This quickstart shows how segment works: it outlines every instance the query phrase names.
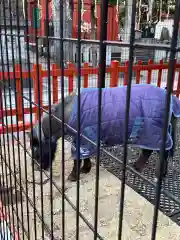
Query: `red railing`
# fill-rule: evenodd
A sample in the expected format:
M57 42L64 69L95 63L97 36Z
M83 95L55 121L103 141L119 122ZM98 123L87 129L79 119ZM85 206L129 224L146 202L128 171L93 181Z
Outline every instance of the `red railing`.
M133 71L135 74L135 83L141 83L141 71L147 71L145 82L142 83L154 84L160 87L162 86L162 82L167 82L167 73L164 80L162 79L163 71L168 69L168 63L164 64L162 60L157 64L153 63L150 59L147 65L143 65L141 61L138 61L136 65L133 65ZM16 124L12 125L11 124L6 127L0 127L0 133L4 128L4 131L20 131L30 128L30 123L25 122L25 126L23 126L23 110L22 102L23 94L21 90L21 77L26 80L29 76L28 71L20 72L20 66L16 64L15 68L15 72L16 94L17 107L12 110L12 116L18 115L18 127ZM48 109L48 105L43 105L43 99L42 101L43 91L43 78L48 76L48 70L44 70L41 65L36 65L34 64L30 73L30 76L33 82L33 87L32 91L34 94L34 98L33 102L38 105L38 96L40 95L40 106L44 108L44 109ZM123 79L120 84L127 85L128 71L128 61L124 65L120 65L118 61L112 61L110 66L106 67L106 71L110 76L109 87L115 87L119 85L119 73L123 73ZM52 102L55 103L58 101L58 77L61 76L61 70L57 68L56 64L52 64L51 67L50 74L52 78ZM77 70L73 64L69 63L67 68L64 71L64 75L67 79L68 88L67 90L69 94L73 91L74 78L77 74ZM84 63L84 65L81 69L82 83L82 87L87 88L88 86L88 75L98 75L99 69L98 67L94 68L88 66L88 63ZM173 92L178 98L180 93L180 64L177 64L175 60L174 67L178 75L176 83L177 85L175 90L173 87ZM7 73L7 72L4 73L0 72L0 79L6 80L10 79L14 79L14 72ZM38 107L35 105L32 106L32 111L35 115L35 122L38 118ZM10 116L11 114L11 109L3 109L3 116ZM24 114L30 114L30 108L26 107L24 110ZM157 79L152 79L153 71L157 71ZM38 78L40 84L39 95L38 94ZM98 83L98 77L96 83L94 87L96 87Z

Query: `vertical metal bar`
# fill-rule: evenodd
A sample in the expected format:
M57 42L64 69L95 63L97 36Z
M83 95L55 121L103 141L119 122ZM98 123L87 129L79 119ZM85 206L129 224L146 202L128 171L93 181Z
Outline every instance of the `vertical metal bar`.
M77 62L78 60L77 66L78 78L77 76L78 83L77 85L78 89L77 110L77 145L76 147L77 151L77 155L76 159L77 163L77 191L76 210L76 240L80 239L79 238L79 211L80 207L79 205L80 189L80 185L79 181L80 175L80 97L81 79L81 13L82 1L80 0L78 0L78 31L77 38L78 36L77 43Z
M19 64L20 66L20 81L21 93L23 96L23 88L22 65L22 53L21 49L20 34L20 26L19 9L19 5L18 0L15 1L16 7L16 17L17 29L18 47ZM23 135L24 153L24 160L26 163L26 144L25 127L24 110L24 101L22 97L21 99L22 111L22 115L23 131ZM21 204L21 208L22 214L24 215L23 205L22 198L22 174L21 163L21 159L19 156L19 176L20 186ZM18 142L20 139L19 134L19 130L17 133L18 138ZM22 217L22 222L24 222L24 217L23 215ZM26 189L28 189L27 185L27 181L26 182ZM27 218L29 218L29 213L28 212ZM29 224L29 219L27 219L28 223L28 226ZM23 232L23 239L24 237L24 230ZM28 194L27 191L26 194ZM17 120L18 121L18 117ZM18 122L16 123L18 124ZM26 175L27 178L27 174ZM29 230L29 226L28 227Z
M4 140L4 151L5 155L4 159L5 161L5 165L7 164L7 159L10 159L9 142L9 136L7 132L6 135L7 140L5 140L5 137ZM6 52L7 65L8 77L8 81L9 79L9 67L8 54L8 50L7 41L5 44ZM4 8L5 6L3 1L3 11L4 19L5 33L5 37L7 40L6 23L5 14L5 10ZM5 167L5 172L4 170L5 176L5 180L7 188L8 186L8 181L7 172L7 168ZM5 107L7 110L7 105L5 93L5 84L4 86L4 93L5 99L4 104L5 102ZM5 207L6 214L8 210L8 214L10 214L10 210L9 206L8 207ZM6 122L6 131L7 129L7 124L8 120L7 113L5 114ZM7 150L8 157L6 157L6 148L5 141L7 145L8 145ZM9 205L9 194L7 197L7 201L8 205ZM4 64L3 66L3 71L4 69ZM3 60L2 58L2 62L4 63ZM3 73L4 75L4 72ZM4 137L4 134L3 136Z
M15 72L14 65L15 67L14 50L13 36L12 21L12 9L11 2L9 2L9 6L10 22L10 31L11 41L12 49L11 47L12 53L12 58L13 72L13 76L15 82ZM17 181L16 176L16 169L15 156L14 139L14 131L12 128L11 138L12 136L12 143L13 161L13 168L14 174L15 188L17 187L16 182ZM8 84L9 86L9 92L10 102L11 120L11 124L13 124L12 112L12 108L11 93L10 80ZM15 193L15 197L16 207L18 210L18 202L17 197L18 199L17 192L16 190ZM29 215L28 206L28 201L26 198L27 210L27 216ZM28 229L28 237L29 235L29 221L27 221ZM12 194L11 193L11 198L13 198ZM17 218L19 217L17 212ZM9 167L10 165L10 160L9 162ZM15 90L15 94L16 96L16 92ZM10 174L10 178L11 180L11 176ZM19 144L18 147L19 149Z
M2 153L1 155L2 171L2 182L1 180L2 185L0 185L1 188L5 189L5 173L3 165L4 165L4 162L6 162L6 155L5 140L5 134L3 131L3 146L4 154L4 158L2 157ZM2 41L0 41L1 49L1 56L2 66L3 80L5 80L4 71L4 64L3 60L2 47ZM7 213L7 209L6 204L5 206L2 210L2 213L5 214ZM2 193L2 203L4 202L5 198L5 193L6 192ZM4 118L2 118L2 124L3 128L5 126L4 122ZM5 230L5 225L3 221L3 227L4 233L6 229ZM5 108L6 106L6 101L5 103ZM4 90L5 88L3 84ZM2 150L2 145L1 148ZM5 207L5 211L4 210ZM2 144L2 141L1 142Z
M172 39L171 43L170 58L168 69L168 77L167 88L165 106L165 111L164 124L162 132L163 139L160 154L160 168L159 166L160 175L158 176L156 190L156 197L154 211L153 220L152 231L151 240L155 240L156 238L157 222L158 216L158 212L160 200L160 196L162 184L162 180L164 163L165 152L166 142L167 132L169 121L170 106L173 83L173 79L175 70L174 65L175 61L176 49L177 44L178 32L180 17L180 1L176 0L176 4L174 18L174 25Z
M26 144L25 127L24 110L24 106L22 110L23 116L23 134L24 148L24 160L25 172L25 176L26 182L25 180L26 197L26 205L27 223L27 228L28 239L30 239L30 231L29 214L29 208L28 195L29 191L28 191L27 174L27 167L26 148ZM28 79L30 82L30 62L29 53L27 53L28 72ZM26 5L27 0L25 0L25 24L27 20L27 3ZM22 69L20 69L21 71L21 92L23 93L22 73ZM18 33L20 33L19 24L19 20L18 23ZM21 49L19 49L19 53L21 53ZM13 36L12 38L12 45L13 43ZM23 98L22 100L22 107L23 105ZM13 141L14 143L14 138L12 135ZM18 44L20 47L20 43L19 41ZM14 58L14 54L13 52L13 56ZM10 6L12 5L10 4L9 4ZM20 41L20 37L19 40ZM11 12L11 9L10 10ZM11 24L12 26L12 23ZM21 61L21 58L20 59ZM30 88L30 85L29 86ZM31 111L30 112L31 114Z
M8 82L8 86L10 87L10 75L9 63L8 44L7 31L6 16L5 5L5 1L3 0L2 2L4 22L5 41L6 55L7 64ZM10 151L9 146L10 144L9 139L9 135L8 131L7 131L6 135L7 139L8 149L8 160L10 166ZM6 184L8 183L7 174L7 168L8 164L5 155L5 164L6 180ZM7 109L6 95L6 91L5 86L4 84L4 97L5 109ZM5 113L6 123L6 130L9 130L8 129L8 121L7 112ZM11 95L10 88L9 88L8 87L9 92L10 104L10 108L12 111L11 99ZM2 59L3 75L4 73L4 67L3 54L1 61ZM4 151L6 154L5 141L5 137L4 140ZM1 45L1 55L3 51L2 47L2 43ZM8 200L8 204L9 202L9 193L7 198ZM10 175L10 182L12 179ZM11 192L11 197L12 195L12 189ZM12 122L12 117L11 119L11 124ZM11 186L12 184L12 182L11 182ZM3 136L4 138L4 133Z
M3 168L4 163L6 160L6 155L5 140L4 131L3 134L3 140L4 156L4 160L2 156L1 158L2 166L2 169L3 185L0 187L5 189L5 182L6 180L6 187L8 182L7 179L7 177L6 172L8 171L4 171L4 166ZM2 69L3 77L3 81L5 81L5 76L4 65L4 61L2 49L3 49L2 46L2 40L0 37L1 42L0 40L1 50L1 55ZM2 122L3 128L5 124L4 123L4 119L3 117ZM2 201L2 204L4 199L5 201L5 193L2 194L4 198ZM7 208L5 205L5 213L7 213ZM5 115L6 121L7 123L7 115ZM3 223L3 228L5 231L5 226ZM6 105L7 106L5 101L4 100L5 106L6 109ZM4 83L3 85L3 86L5 90ZM5 181L4 182L4 178L6 178ZM3 13L4 15L4 10ZM9 202L9 197L8 200ZM1 110L3 111L3 109ZM3 112L1 113L3 114ZM5 93L4 94L5 96ZM6 174L6 177L5 176Z
M4 177L3 164L1 164L1 173L2 175L0 177L0 186L1 190L3 188L4 190L5 186L4 181ZM0 135L0 147L1 155L0 153L1 157L1 163L5 162L4 161L3 157L2 156L3 149L2 144L4 147L5 142L4 141L4 132L2 133L3 137L3 141L2 143L2 139ZM2 118L1 122L3 127L4 127L4 118L3 109L3 105L2 101L1 102L0 105L1 108L0 108L2 112ZM3 203L4 197L5 197L3 191L0 191L1 199L1 203ZM2 56L2 48L1 33L0 34L0 38L1 54L1 60L3 59ZM4 232L5 231L5 227L4 220L2 226L1 224L1 228ZM2 95L2 88L1 90L2 85L4 86L1 81L0 90ZM2 212L3 216L5 214L4 209L2 206ZM3 73L3 77L2 81L4 81L4 71ZM1 97L1 100L2 100L3 100L3 97ZM2 66L3 68L3 63Z
M30 112L30 124L31 136L33 140L33 118L32 103L31 105L32 99L32 90L31 77L30 70L31 72L30 61L30 55L29 40L29 36L28 19L28 7L27 0L25 0L25 22L26 34L27 43L26 47L27 51L27 58L28 70L28 74L29 92L29 100L30 106L29 104ZM34 206L33 210L34 220L34 238L37 239L37 235L36 218L36 210L35 187L35 183L34 168L34 164L32 164L32 173L33 194L33 198ZM34 149L31 145L32 159L34 159Z
M11 125L13 124L12 111L12 103L11 98L10 83L10 79L8 79L8 83L9 97L10 105L11 117L10 115L11 119ZM12 151L13 151L12 155L13 159L15 158L14 143L12 139ZM13 206L11 206L11 209L13 221L13 226L14 224L14 217ZM11 167L10 158L8 163L9 165L9 171L11 171ZM12 187L12 176L10 173L10 177L11 189ZM13 199L12 189L11 192L11 199ZM11 22L12 18L10 14L10 16L10 24L11 26ZM12 132L11 136L13 140L13 130L12 128ZM11 6L9 6L9 12L11 7ZM11 5L11 3L9 4ZM14 170L15 172L15 169Z
M3 188L5 187L4 183L4 179L3 176L4 176L3 165L2 168L0 169L2 169L1 173L2 175L0 178L0 183L0 187ZM1 226L1 236L3 240L2 231L5 232L5 225L4 220ZM5 196L5 193L2 192L4 191L0 191L1 201L2 204ZM2 214L5 215L4 208L3 206L2 209ZM0 140L1 146L1 151L2 153L2 148L3 150L2 145L2 140ZM4 161L1 153L1 162L2 163ZM2 180L1 177L3 178Z
M2 164L3 162L2 167L2 171L3 179L2 181L3 185L2 185L4 189L6 188L5 183L6 179L5 178L5 173L6 175L4 168L4 162L6 162L6 149L5 145L6 147L5 140L5 136L4 136L5 134L3 133L3 143L4 155L4 159L1 155ZM2 204L3 204L6 198L6 194L5 192L1 195L3 195L3 199ZM3 215L4 213L6 216L7 212L7 209L6 204L4 207L5 211L3 211ZM4 223L3 224L3 228L4 232L6 231ZM3 122L4 124L4 119Z
M103 88L105 88L105 83L106 65L106 44L104 44L104 42L107 38L107 25L108 7L108 0L103 0L105 1L101 1L101 8L100 25L100 50L99 69L99 88ZM99 89L99 93L102 91ZM99 96L101 99L100 95Z
M27 58L28 70L28 74L29 92L29 99L30 107L29 105L30 111L30 124L31 134L32 140L33 138L33 119L32 102L32 90L31 77L30 70L31 72L30 63L30 56L29 41L29 37L28 20L28 9L27 0L25 0L25 24L27 36L26 35L27 41L27 47L26 45L27 51ZM34 238L37 239L37 235L36 218L36 210L35 187L35 183L34 168L34 164L32 164L32 169L33 175L32 173L33 194L34 210L33 208L34 218ZM34 159L34 149L31 145L32 159Z
M6 174L4 168L4 163L6 163L6 145L5 134L3 131L3 145L4 155L4 159L1 154L2 170L2 183L1 187L4 189L6 188L7 184ZM1 32L0 38L1 56L2 67L3 81L3 85L2 83L4 90L3 88L4 95L5 97L5 75L4 62L3 51L2 40L1 35L2 37L2 30ZM3 198L2 200L2 204L5 201L6 197L6 192L2 193ZM3 214L6 214L7 212L7 207L5 204L5 206L2 210ZM5 127L4 120L4 118L2 118L2 124L3 128ZM3 224L3 228L4 232L6 231L4 221ZM5 101L4 100L5 110L7 106L7 105ZM5 115L6 123L7 121L7 115ZM4 7L3 9L3 16L4 14ZM6 44L6 50L7 48L7 42ZM5 28L6 26L4 22L4 24ZM5 180L6 182L6 187L5 184ZM2 104L1 102L1 106L2 108ZM4 117L3 113L2 111L2 114ZM5 21L5 18L3 18L4 20ZM2 110L3 112L3 109ZM2 141L1 142L2 144Z
M99 188L99 175L100 155L100 146L101 126L101 115L102 95L102 90L105 86L106 63L106 44L104 44L105 39L106 41L107 35L107 24L108 4L108 0L105 0L101 1L101 8L100 27L100 52L99 71L99 79L98 86L99 84L98 97L98 119L97 144L97 148L96 167L96 174L95 193L95 202L94 221L94 240L97 239L98 227L98 208Z
M6 165L4 167L5 169L5 173L6 177L5 182L6 180L6 186L8 190L9 188L8 177L7 166L9 165L10 161L10 151L9 146L10 144L8 132L7 129L8 131L8 126L7 121L8 123L8 117L6 112L5 116L6 120L6 128L7 134L6 132L7 142L8 147L7 145L8 151L7 149L8 155L8 157L6 157L6 150L5 137L4 140L4 154L5 152L4 158L4 162L2 165L2 169L3 167L4 163ZM5 200L7 196L7 203L5 204L8 204L8 214L10 217L10 205L11 203L9 199L9 192L7 189L7 193L4 194L4 200ZM7 106L6 95L4 97L5 106ZM11 224L11 219L9 219L9 223L11 226L12 222ZM12 197L12 188L10 191ZM4 87L4 93L5 91L5 85ZM11 176L11 172L9 168L10 174ZM10 185L12 185L12 182L11 183L10 181ZM12 178L10 178L10 180L11 182ZM7 215L7 211L6 209L6 213Z
M63 42L63 33L64 29L63 22L63 0L60 0L60 60L61 78L61 92L62 110L62 114L61 112L62 120L62 135L61 133L62 139L62 240L66 239L65 238L65 160L64 151L65 147L64 142L65 138L64 140L64 61Z
M38 84L37 83L38 97L38 117L39 133L38 131L39 139L39 143L40 159L42 159L42 144L41 127L42 127L41 120L41 112L40 108L41 103L40 98L40 89L39 72L39 67L38 67L35 69L37 70L36 75L36 80ZM39 66L39 59L38 42L38 38L37 23L35 23L35 48L36 62L37 66ZM42 193L43 188L41 187L41 212L42 218L44 217L43 198L43 191ZM34 184L33 188L33 192L34 198L33 197L34 204L35 206L36 198L36 188ZM42 222L41 221L42 239L44 239L44 223ZM34 164L32 164L32 169L33 179L35 179L35 173ZM42 171L40 171L40 176L41 186L42 184L43 182ZM42 161L40 161L40 168L42 168ZM36 217L36 212L34 209L34 217ZM36 225L37 218L35 218L35 223Z
M27 175L27 165L26 148L27 150L26 143L25 126L24 108L24 101L22 96L22 107L23 105L22 111L22 115L23 133L24 156L25 176L25 183L26 195L25 193L26 201L26 207L27 219L28 235L30 238L29 219L29 214L28 197L28 192ZM22 64L21 55L19 55L20 67L20 78L21 92L23 96L23 85L22 68ZM21 49L20 36L18 36L18 46L19 54L21 54ZM22 177L21 174L21 162L19 162L20 176L20 189L22 185L21 182ZM20 35L20 29L19 29L18 30L18 35ZM19 136L19 129L17 133ZM19 93L15 92L17 93L15 94L21 94ZM22 192L21 194L21 199L22 197ZM20 141L20 136L19 139ZM18 25L18 29L19 27ZM18 144L19 146L19 143Z
M22 72L22 68L21 51L20 34L19 18L18 9L18 0L17 0L16 5L17 18L18 42L18 48L20 68L20 72L21 90L22 95L23 93ZM25 127L24 110L24 106L22 110L23 124L23 133L24 151L24 157L25 173L25 177L27 181L27 166L26 149L26 144ZM25 184L26 192L26 207L27 221L27 225L28 231L27 229L28 235L28 239L30 239L30 234L29 217L29 213L28 196L28 185L26 180ZM12 16L10 15L11 16L10 20L11 30L11 37L12 51L13 65L15 64L14 57L14 51L13 40L12 23ZM12 136L13 146L14 144L14 136ZM20 170L20 184L21 182L21 168ZM11 3L9 3L10 11L11 14ZM19 128L17 134L19 139ZM15 169L15 158L14 160L14 171ZM23 97L22 99L22 107L23 105ZM22 192L21 194L21 202L22 200ZM15 76L15 70L14 73L14 78ZM18 143L18 148L20 147ZM16 96L15 97L16 99ZM17 199L17 196L16 197Z
M134 58L134 49L135 31L135 26L136 6L136 0L133 0L132 5L131 27L130 33L131 31L130 37L129 54L128 73L128 82L126 94L126 101L125 126L123 146L123 154L122 173L121 191L120 202L120 210L119 223L118 240L121 240L122 238L122 227L123 217L124 207L125 187L125 178L126 170L127 156L127 152L128 146L127 148L128 140L128 130L129 120L130 100L131 94L132 74L132 69Z
M6 155L6 145L5 134L3 131L3 143L2 142L0 143L4 145L3 146L4 152L4 159L1 153L2 173L3 181L1 181L2 184L0 186L2 188L2 192L1 194L3 198L2 200L2 204L5 201L7 193L4 192L3 191L7 186L8 188L7 182L8 184L7 177L7 169L5 165L5 169L5 171L3 166L4 164L6 165L7 164ZM4 98L6 97L5 94L5 89L6 91L5 84L6 81L5 78L4 63L2 45L2 40L0 41L1 49L1 55L2 67L3 79L3 83L2 82L1 87L3 84L4 91ZM2 119L2 123L3 129L5 126L7 131L7 124L5 124L4 121L4 117ZM2 211L4 215L7 213L7 208L5 205L5 213L3 207ZM5 110L7 107L7 103L5 98L4 100ZM3 108L2 103L1 101L1 106L2 116L4 116L3 114ZM14 216L12 206L11 211L12 209L13 223L14 225ZM10 183L12 187L12 179L10 176ZM5 182L4 180L6 174L6 186L5 187ZM12 198L12 188L10 191L11 195L11 200ZM5 114L6 122L7 123L7 114ZM3 227L4 231L5 231L4 221L3 223ZM2 153L2 146L1 144L1 152ZM10 157L10 153L8 152L9 157ZM8 197L8 203L9 201L9 195ZM7 159L10 161L10 158ZM0 38L1 40L1 35ZM7 132L6 135L7 137ZM8 140L9 142L9 137ZM9 152L9 149L8 150Z
M49 111L49 140L50 138L49 145L49 153L50 171L50 196L51 214L51 238L52 240L54 239L53 222L53 189L52 180L53 176L52 167L52 162L51 145L52 134L51 111L51 103L52 105L51 96L51 83L50 66L50 59L49 42L49 6L49 2L50 1L46 0L46 27L47 31L46 35L47 49L47 58L48 76L48 93Z
M2 124L4 119L3 108L3 104L2 89L2 85L1 83L3 82L0 82L0 105L1 117L0 122L2 126L3 126ZM2 136L0 136L0 149L1 155L0 153L1 159L1 163L3 162L2 151L3 153L2 146ZM1 179L2 179L3 174L2 163L1 166L1 173L2 175L0 177L0 188L2 189L4 186ZM0 191L0 200L2 204L3 201L3 191ZM0 227L1 227L1 232L3 231L5 226L4 227L4 222L3 222ZM3 216L4 214L4 210L2 206L2 211L1 209ZM0 42L1 40L1 27L0 29ZM0 234L2 235L2 233ZM0 236L2 237L4 236ZM2 55L2 52L1 53Z
M0 183L0 188L2 189L4 186L1 179L2 179L3 174L2 161L3 163L2 151L3 153L2 146L2 140L0 135L0 149L1 155L0 153L1 164L1 168ZM2 89L1 90L2 85L0 81L0 104L1 118L0 122L2 125L3 121L3 104ZM0 226L1 234L2 239L3 237L2 232L3 232L5 228L4 224L4 220L3 222ZM2 204L3 201L3 192L1 189L0 194L0 200ZM4 216L4 211L3 206L1 210L1 211ZM1 28L0 30L0 41L1 39Z
M37 21L35 24L35 48L36 62L37 66L36 71L37 69L36 76L37 85L38 95L38 117L39 133L38 131L39 139L39 145L40 155L40 159L42 159L42 139L41 130L42 126L41 119L41 112L40 108L41 103L40 98L41 100L40 92L40 88L39 73L39 59L38 42L38 36L37 25ZM39 189L41 189L41 216L43 220L44 217L44 209L43 192L43 186ZM42 220L41 225L42 235L42 240L44 239L44 224ZM41 185L43 185L43 178L42 171L40 171L40 177ZM35 194L35 186L33 187L34 195L34 206L35 204L36 199ZM33 177L34 179L35 175L34 163L32 169L34 177ZM42 170L42 161L40 161L40 167ZM36 216L36 213L35 214Z
M9 142L8 127L8 120L7 111L5 114L6 124L4 124L4 119L2 119L3 127L6 127L6 132L7 130L6 136L7 140L5 140L5 135L3 132L3 141L4 155L4 159L2 156L2 163L3 181L3 186L4 190L5 188L7 189L7 193L4 192L4 197L3 202L6 201L6 197L7 199L7 203L4 204L9 206L6 207L5 205L5 214L7 214L7 210L10 217L10 204L9 195L8 188L9 190L8 176L7 167L6 167L10 161L10 151L9 147L10 143ZM6 90L5 83L4 86L4 97L5 109L7 109L7 108L6 93L5 95ZM3 78L5 79L4 73L5 73L4 69L4 65L3 56L1 60L2 62ZM12 188L10 191L12 197ZM6 144L8 145L6 151ZM9 221L11 225L11 218ZM12 182L9 183L12 185ZM6 185L5 187L5 183L6 181ZM7 153L8 157L6 155ZM5 177L5 182L4 180ZM11 178L10 180L12 180ZM2 50L1 51L2 53ZM9 62L8 63L9 65ZM5 163L5 166L4 165ZM5 168L5 171L4 169Z

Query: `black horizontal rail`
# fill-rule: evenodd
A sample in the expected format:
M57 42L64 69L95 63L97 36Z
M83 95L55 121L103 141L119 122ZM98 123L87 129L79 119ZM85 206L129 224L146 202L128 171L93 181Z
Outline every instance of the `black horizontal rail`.
M136 49L141 49L158 50L169 50L169 52L171 48L170 44L156 43L135 43L137 42L133 43L133 48ZM130 43L121 41L107 41L107 40L102 43L110 46L125 47L130 48ZM75 38L63 38L63 39L56 37L48 36L49 41L50 40L55 41L72 42L77 43L79 39ZM95 40L81 39L80 42L84 44L92 44L99 45L100 43L100 41L99 40ZM26 36L27 38L27 35L19 34L13 34L14 37L17 37L22 38ZM46 39L47 37L45 36L37 36L37 39ZM9 34L6 34L2 33L0 35L9 36L9 37L13 35ZM180 51L180 47L176 47L176 52L178 52ZM28 37L34 36L32 35L28 35ZM29 45L31 45L30 43Z

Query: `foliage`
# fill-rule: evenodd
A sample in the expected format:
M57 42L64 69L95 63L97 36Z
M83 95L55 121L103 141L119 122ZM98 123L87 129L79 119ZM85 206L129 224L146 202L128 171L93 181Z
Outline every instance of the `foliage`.
M120 28L124 28L125 19L126 9L127 5L128 7L127 0L126 1L122 1L120 2L119 13L118 20L119 18L119 24Z
M119 8L119 17L118 15L119 20L119 24L122 28L123 27L125 18L125 2L126 4L127 0L118 0ZM117 4L117 0L110 0L107 2L111 5L116 6ZM93 0L92 1L92 5L94 5L95 1ZM97 0L97 3L100 3L101 1L102 0Z
M162 12L162 15L167 14L171 17L174 13L175 7L175 0L153 0L152 14L151 19L154 21L161 20L159 19ZM119 20L119 24L120 28L124 28L125 17L126 13L126 9L128 6L128 0L118 0L119 6L119 14L118 18ZM145 24L147 23L147 16L151 0L141 0L141 11L140 25L141 27ZM108 0L109 4L116 6L117 2L117 0ZM138 19L139 6L140 0L137 0L137 19L135 20L139 20ZM95 0L92 0L92 15L93 13ZM98 0L95 2L99 3L104 0Z
M164 16L164 14L169 14L169 16L172 16L174 14L175 6L175 0L155 0L153 1L152 18L154 20L161 20L159 19L160 15L160 10ZM146 13L148 13L144 11L144 7L143 6L147 6L149 5L149 1L147 0L142 0L142 7L141 6L142 20L140 21L145 22L146 22Z

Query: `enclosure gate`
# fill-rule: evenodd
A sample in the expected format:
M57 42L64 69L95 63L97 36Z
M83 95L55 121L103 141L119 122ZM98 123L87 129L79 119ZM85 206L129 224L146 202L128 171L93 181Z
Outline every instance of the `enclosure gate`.
M125 189L129 189L128 185L154 204L152 223L151 240L156 239L159 209L180 225L179 163L178 152L176 158L169 160L169 172L164 181L163 174L167 132L169 125L169 117L172 92L179 98L179 91L180 83L178 74L177 87L175 93L173 87L175 72L179 67L179 63L176 63L176 53L180 50L177 45L180 7L180 1L176 1L173 33L170 45L154 44L135 44L136 0L132 1L131 9L129 38L122 42L107 41L107 24L108 0L101 1L100 40L89 40L81 39L81 20L83 13L83 1L78 0L78 30L76 39L64 37L64 17L71 21L68 10L72 5L72 1L58 1L52 0L58 21L60 37L52 37L49 33L49 24L47 26L47 36L39 36L36 27L36 51L34 55L30 50L29 45L30 38L27 5L27 0L22 2L22 17L19 11L20 1L9 1L1 0L1 23L5 31L0 33L1 73L1 139L1 168L0 179L1 187L0 196L1 200L0 215L0 235L2 239L9 239L8 234L14 239L124 239L129 239L124 231L125 207ZM153 182L154 172L154 167L151 159L149 167L144 169L144 173L139 173L129 162L129 150L132 154L131 161L137 156L139 152L134 152L128 147L129 139L128 131L133 77L134 63L134 50L140 48L166 50L170 52L167 77L165 108L162 131L162 140L160 152L159 171L157 182ZM103 88L107 87L106 71L109 72L106 63L106 45L119 46L124 53L128 55L128 61L121 67L125 69L124 74L126 94L123 139L123 145L107 147L102 144L101 132ZM91 44L99 49L100 58L98 67L93 70L98 76L97 85L97 127L96 138L94 142L81 132L81 88L87 88L88 86L87 65L83 71L81 64L81 44ZM101 186L101 172L105 180L104 191L117 191L109 185L111 181L119 186L116 203L110 198L110 204L104 207L104 212L109 211L116 205L116 217L108 220L116 229L111 231L110 225L106 228L106 219L100 216L100 205L103 198ZM95 148L95 164L94 171L85 178L79 178L82 171L80 167L80 159L84 151L80 146L82 139ZM76 119L76 129L72 129L67 122L67 103L72 97L71 93L75 83L77 99ZM72 42L78 46L78 66L67 65L69 69L65 68L64 60L67 48ZM112 65L110 87L115 87L119 85L119 73L116 61ZM45 39L47 44L47 58L41 58L38 51L38 39ZM69 141L73 151L74 143L73 134L66 135L69 128L76 136L75 148L77 161L69 160ZM51 57L51 45L52 41L59 46L59 50L56 65ZM65 175L74 161L74 174L69 180L76 180L76 183L68 181ZM101 165L121 180L115 180L111 178L110 173L102 171ZM59 94L61 99L61 103L59 113L52 103L59 101ZM70 71L69 89L66 90L66 72ZM25 36L20 33L21 21L25 22ZM46 21L49 23L48 2L46 1ZM26 49L22 48L21 40L25 37L27 43ZM140 73L136 70L136 83L140 84ZM14 36L18 39L18 46L14 46ZM76 84L73 79L74 75L75 70L77 75ZM42 86L48 87L44 96ZM17 34L13 33L14 23L17 29ZM28 83L28 87L24 87L24 77ZM43 95L47 102L46 108L43 103ZM147 84L149 84L150 75L148 70ZM89 167L82 170L86 173L90 171ZM5 37L5 47L2 43L2 37ZM32 69L32 63L35 55L35 63ZM6 31L10 27L10 34ZM84 77L82 86L82 72ZM29 116L28 121L26 116L27 112ZM12 14L14 9L17 14ZM46 118L41 116L46 113ZM87 184L92 184L89 189ZM60 118L56 117L58 112ZM18 55L18 60L14 57ZM108 199L109 194L105 194Z

